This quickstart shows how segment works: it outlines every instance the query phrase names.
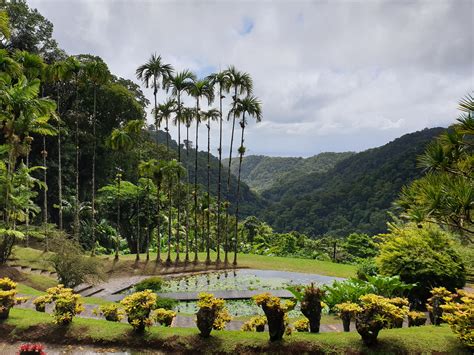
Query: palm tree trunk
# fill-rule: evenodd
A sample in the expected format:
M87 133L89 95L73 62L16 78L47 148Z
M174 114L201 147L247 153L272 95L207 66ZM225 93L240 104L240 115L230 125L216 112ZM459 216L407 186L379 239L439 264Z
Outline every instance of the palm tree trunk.
M244 141L245 119L245 115L244 113L242 120L241 128L242 126L241 135L241 143L239 151L240 155L239 156L239 160L238 177L237 186L236 205L235 218L236 218L234 234L234 255L233 266L237 265L237 260L238 238L238 234L239 212L240 193L241 177L241 169L244 151L244 145L243 147Z
M176 246L176 258L175 262L179 264L180 254L180 230L181 226L180 222L181 206L181 198L180 194L181 190L181 175L180 170L178 170L177 177L177 213ZM180 93L179 91L177 96L178 110L177 124L178 130L178 162L181 163L181 136L180 132L181 120L181 110Z
M161 259L161 238L160 231L161 233L160 216L160 193L161 183L157 181L157 225L156 230L157 234L156 238L157 248L157 255L156 262L160 264L161 264L162 260Z
M185 263L189 263L190 260L189 255L189 201L190 187L189 189L190 182L190 178L188 173L188 182L186 191L185 212L186 216L185 237L186 250ZM186 161L189 162L189 124L190 123L186 122Z
M197 184L198 162L198 145L199 123L199 96L196 101L196 123L195 146L195 158L194 181L194 222L195 226L194 235L195 242L194 248L195 250L194 263L198 263L198 204L198 197Z
M44 169L43 173L44 185L45 187L43 191L43 218L45 241L45 249L47 252L49 248L47 228L48 218L48 200L47 191L48 187L47 182L47 159L46 140L46 136L43 136L43 150L42 154L43 158L43 165Z
M206 223L207 234L206 243L206 247L207 255L206 262L211 259L210 258L210 238L211 234L210 225L210 215L211 211L210 196L210 136L210 132L211 118L209 118L207 124L207 129L208 133L207 138L207 190L207 202L208 208L206 218L207 218Z
M140 210L140 190L138 182L137 183L137 226L136 245L136 261L139 261L140 259L140 214L139 216Z
M120 207L121 179L121 174L120 171L117 177L118 188L117 203L117 234L115 252L115 260L119 260L119 254L120 234Z
M79 222L80 224L79 217L79 153L80 155L79 146L79 127L78 104L78 77L76 73L75 83L76 87L75 102L75 148L76 155L75 160L75 200L74 223L74 236L77 242L79 240Z
M218 180L217 203L217 245L221 244L220 243L221 235L221 188L222 166L222 121L223 123L222 114L222 87L219 83L219 95L220 101L219 110L220 114L219 121L219 147L218 151L219 155ZM210 259L206 261L210 264Z
M171 193L172 187L171 176L169 176L168 187L168 239L167 243L168 249L168 253L166 261L167 266L171 265L171 249L172 227L172 198ZM169 120L170 119L166 118L166 139L167 153L169 156Z
M59 83L57 89L57 109L59 118L58 121L58 133L57 137L58 151L58 188L59 210L59 230L62 231L63 229L63 216L62 193L62 158L61 139L61 135L60 112L60 96Z
M234 90L233 118L231 136L228 168L227 185L227 192L230 197L231 170L232 155L235 126L236 116L234 111L237 98L237 86ZM225 228L226 233L225 234L225 264L229 263L228 262L228 237L229 233L228 226L229 213L229 209L227 207L226 211ZM218 255L219 257L219 250Z
M149 261L150 259L149 249L150 241L150 212L148 196L149 196L149 186L147 182L146 189L146 214L147 218L146 225L146 260Z
M93 148L92 171L92 213L92 251L91 255L94 257L96 248L96 215L95 211L96 189L96 170L95 172L96 166L96 144L97 146L96 139L96 101L97 85L94 85L93 113Z

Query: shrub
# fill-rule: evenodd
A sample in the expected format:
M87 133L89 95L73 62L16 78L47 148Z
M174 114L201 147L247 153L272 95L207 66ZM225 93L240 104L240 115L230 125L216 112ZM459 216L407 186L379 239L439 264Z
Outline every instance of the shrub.
M41 312L45 312L46 304L49 303L50 303L50 296L46 295L42 296L40 296L33 300L33 303L35 307L36 311Z
M138 283L134 286L135 291L140 292L146 290L151 290L155 292L160 292L164 283L163 279L160 277L155 276L143 280Z
M261 306L266 316L269 329L270 341L274 341L281 340L283 336L287 330L287 312L291 311L295 306L295 302L291 301L287 301L282 305L280 298L273 296L269 293L265 293L252 297L258 306Z
M157 322L164 326L169 327L170 327L173 321L173 320L176 316L176 312L169 310L164 309L162 308L161 308L154 310L152 318Z
M429 296L432 287L446 287L450 292L465 285L465 269L461 258L454 248L450 235L436 226L424 224L419 227L411 224L399 229L394 229L388 234L382 237L386 240L381 246L380 253L376 260L382 274L393 276L400 275L400 279L405 282L418 284L410 291L410 298L419 305L423 304Z
M67 325L71 323L75 315L80 314L84 309L80 295L74 294L72 289L66 288L61 284L46 290L47 294L44 296L40 296L32 302L39 304L54 303L54 308L52 316L54 317L54 323L61 325Z
M322 303L321 301L325 294L324 290L317 288L312 282L310 285L305 287L303 292L303 296L301 300L301 311L308 320L311 333L317 333L319 332L321 316L322 307Z
M263 332L267 323L267 320L265 316L256 316L254 317L253 317L248 321L244 323L241 329L243 331L250 331Z
M177 300L170 298L161 297L157 297L156 305L156 309L162 308L168 310L174 310L175 308L179 303Z
M308 332L310 329L310 322L307 318L303 318L303 319L296 320L293 324L293 327L299 332Z
M387 327L391 324L394 317L398 311L396 306L390 303L389 299L373 294L369 294L364 296L360 297L360 305L361 309L356 313L356 329L361 336L363 341L367 346L371 346L377 343L378 334L383 328Z
M372 293L376 292L373 286L363 281L354 279L350 279L343 281L334 281L332 285L327 285L322 288L326 291L324 301L332 311L337 304L348 302L357 303L360 297L366 294Z
M212 329L221 330L225 328L226 323L230 321L231 318L225 306L225 300L215 298L212 294L206 293L200 293L198 296L199 299L197 303L199 309L196 315L197 317L196 323L202 337L209 337Z
M375 262L375 259L371 258L367 258L369 259L363 259L358 263L357 268L357 278L360 280L367 281L367 277L370 276L376 276L378 273L378 268Z
M130 295L126 297L120 302L123 307L125 312L127 316L128 323L133 327L134 331L140 333L144 331L146 326L150 326L154 323L150 316L151 311L155 308L156 301L157 297L156 294L149 290L144 290L146 291L137 292Z
M396 298L392 298L388 299L388 302L396 306L397 310L392 314L392 321L389 327L392 328L402 328L404 319L406 316L409 310L409 303L407 299L399 297L394 297Z
M446 297L447 303L441 306L443 310L443 320L449 324L453 332L458 335L460 341L468 347L472 349L474 348L474 293L470 293L460 290L454 295Z
M428 300L427 307L429 314L430 320L433 325L440 325L442 321L443 310L442 306L446 303L446 299L452 296L451 292L449 292L446 288L442 287L436 287L430 291L432 296Z
M10 279L6 277L0 279L0 320L8 318L11 307L12 308L17 304L21 303L26 301L26 298L16 297L17 292L16 288L17 284Z
M343 324L343 328L345 332L349 332L350 330L350 323L352 319L354 319L357 312L361 311L361 310L360 306L355 303L350 302L346 302L344 303L338 304L334 307L338 315L341 319Z
M365 234L351 233L346 239L342 247L354 258L369 258L374 257L377 253L377 243L374 242L373 238Z
M403 296L411 289L417 285L415 284L407 284L400 280L400 278L398 275L394 276L386 276L377 275L373 276L367 276L367 282L373 286L375 294L387 297Z
M102 305L97 308L93 310L94 314L104 316L107 321L117 322L121 321L124 317L124 313L123 309L117 304L113 303L106 305Z
M412 311L411 311L407 313L408 322L408 326L410 327L417 326L421 326L425 324L427 319L427 318L424 312Z

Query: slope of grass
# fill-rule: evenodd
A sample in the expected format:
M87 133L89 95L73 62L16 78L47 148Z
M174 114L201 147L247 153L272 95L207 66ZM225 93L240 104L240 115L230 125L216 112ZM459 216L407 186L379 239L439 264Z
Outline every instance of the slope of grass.
M26 309L13 309L9 319L0 324L0 331L8 341L46 341L50 343L59 342L63 344L99 344L126 347L150 348L174 352L233 353L286 353L290 352L345 353L357 354L362 353L435 353L456 354L469 353L467 349L463 348L447 326L436 327L432 326L385 330L379 334L379 343L376 347L369 349L363 345L357 333L332 333L312 334L296 333L288 337L284 341L272 344L268 343L268 334L233 331L213 331L210 339L199 338L197 328L173 328L153 327L145 334L140 336L131 332L131 328L128 324L107 322L103 320L75 318L70 327L59 327L53 324L49 315Z

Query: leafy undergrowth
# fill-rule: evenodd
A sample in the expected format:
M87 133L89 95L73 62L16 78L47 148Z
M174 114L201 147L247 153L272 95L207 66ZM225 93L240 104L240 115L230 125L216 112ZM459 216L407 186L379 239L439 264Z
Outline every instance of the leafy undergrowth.
M378 346L369 349L363 345L357 333L334 333L312 334L297 333L285 338L284 342L268 343L268 334L260 333L229 331L214 331L209 339L201 339L196 328L173 328L153 327L143 336L132 334L129 324L108 322L103 320L76 318L69 327L59 327L53 324L49 315L26 309L13 309L8 320L0 324L0 332L7 341L45 341L49 343L72 344L97 344L124 347L150 348L179 353L260 353L264 352L271 353L349 353L353 354L366 353L436 353L457 354L468 353L467 349L463 348L447 326L436 327L432 326L385 330L380 333Z

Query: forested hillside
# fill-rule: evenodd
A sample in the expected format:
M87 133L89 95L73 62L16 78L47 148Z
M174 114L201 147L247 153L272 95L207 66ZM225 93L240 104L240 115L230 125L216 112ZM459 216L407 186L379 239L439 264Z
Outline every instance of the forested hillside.
M294 230L314 236L326 235L345 236L353 232L361 232L372 234L383 232L386 228L387 214L403 186L421 175L422 171L416 165L416 159L424 150L428 142L443 132L443 128L433 128L405 135L381 147L372 149L356 154L336 164L334 168L324 173L315 173L304 175L294 181L282 182L261 195L272 203L260 215L278 231L289 231Z
M337 153L325 152L313 156L308 158L296 157L272 157L260 155L252 155L244 157L241 170L241 176L243 181L251 188L255 191L260 192L264 191L276 185L284 183L299 178L303 175L313 173L322 173L327 171L334 167L336 163L352 155L352 152ZM238 160L234 159L232 163L231 171L235 176L238 172ZM224 162L224 166L228 166L228 158Z

